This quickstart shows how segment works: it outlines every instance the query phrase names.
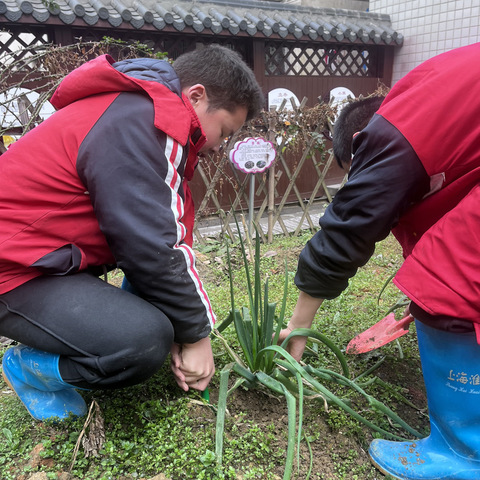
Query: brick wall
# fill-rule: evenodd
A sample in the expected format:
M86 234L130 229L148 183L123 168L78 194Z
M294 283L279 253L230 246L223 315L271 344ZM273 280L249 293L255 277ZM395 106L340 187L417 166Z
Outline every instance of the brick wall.
M389 14L391 19L393 28L404 35L404 45L395 52L392 84L401 78L413 68L429 58L446 51L480 41L480 0L370 0L370 12Z

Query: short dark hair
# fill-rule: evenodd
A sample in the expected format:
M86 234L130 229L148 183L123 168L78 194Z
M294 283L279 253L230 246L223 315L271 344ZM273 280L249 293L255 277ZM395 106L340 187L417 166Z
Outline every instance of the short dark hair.
M252 71L238 53L228 48L217 45L212 45L205 48L182 54L172 65L179 78L182 89L197 84L201 84L205 87L209 102L209 109L225 109L232 113L240 106L247 107L247 120L254 118L258 115L264 104L264 97L260 87Z
M340 167L346 169L351 162L352 154L352 143L354 134L364 129L380 106L384 99L384 96L372 96L353 101L343 107L334 125L333 138L333 150L335 158Z

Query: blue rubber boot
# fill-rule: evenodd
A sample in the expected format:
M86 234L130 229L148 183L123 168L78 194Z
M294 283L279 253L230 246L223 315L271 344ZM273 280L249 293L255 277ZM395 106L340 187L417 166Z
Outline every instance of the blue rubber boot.
M82 396L73 387L62 380L59 371L59 355L52 354L21 345L8 349L3 356L2 367L3 378L12 390L16 393L31 415L37 420L48 420L52 419L63 420L71 415L79 417L86 414L87 408Z
M421 440L409 442L395 442L377 439L370 444L369 454L374 464L379 470L393 478L414 480L421 479L476 480L480 479L480 349L474 333L455 334L434 329L416 321L417 334L423 374L427 395L431 432L429 436Z
M133 287L127 279L125 276L122 282L121 289L129 292L138 296L136 289Z

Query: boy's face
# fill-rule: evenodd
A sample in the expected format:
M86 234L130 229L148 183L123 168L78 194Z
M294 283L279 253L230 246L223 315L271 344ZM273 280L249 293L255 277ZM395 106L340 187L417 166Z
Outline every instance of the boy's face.
M232 135L241 128L245 121L248 113L247 108L239 106L233 113L223 109L209 110L208 98L203 85L196 85L186 89L183 93L187 95L198 117L206 136L206 142L200 151L201 153L216 152L225 138Z

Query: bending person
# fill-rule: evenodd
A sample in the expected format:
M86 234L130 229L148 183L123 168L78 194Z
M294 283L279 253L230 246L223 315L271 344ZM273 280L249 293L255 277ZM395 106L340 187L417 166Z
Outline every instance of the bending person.
M171 350L173 373L180 388L205 390L215 370L209 336L216 317L196 269L192 247L193 204L188 186L201 153L217 150L222 141L260 111L264 98L253 73L236 52L223 47L213 46L180 56L172 66L169 62L146 58L116 61L104 54L66 75L50 101L59 110L9 148L0 160L0 334L21 343L3 354L3 375L36 420L85 414L86 405L77 389L113 389L139 384L157 372ZM121 267L137 296L98 279L102 271Z
M347 287L348 281L373 254L375 243L384 239L392 231L402 246L405 260L393 282L411 299L410 313L415 317L422 367L427 393L431 427L431 436L414 443L374 440L370 448L371 460L385 473L397 479L480 479L480 416L478 412L480 359L480 201L480 124L477 117L480 110L480 97L475 86L480 74L480 43L448 52L428 60L397 82L380 106L371 98L348 105L341 111L334 130L334 151L340 164L349 171L348 181L335 197L320 221L321 230L309 241L301 253L295 280L300 293L292 318L280 337L284 339L291 330L300 327L309 328L322 301L336 297ZM288 347L294 357L299 360L305 348L305 338L293 337ZM374 114L365 129L363 123Z

